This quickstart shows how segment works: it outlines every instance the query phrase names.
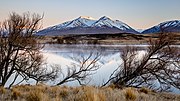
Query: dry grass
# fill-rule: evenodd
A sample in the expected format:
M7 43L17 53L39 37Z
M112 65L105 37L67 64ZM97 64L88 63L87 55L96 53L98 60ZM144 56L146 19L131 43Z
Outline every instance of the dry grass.
M130 100L135 101L137 98L137 94L136 96L137 92L132 88L128 88L126 89L125 90L125 94L126 100Z
M15 88L14 87L11 91L11 99L16 100L20 97L22 92Z
M5 94L6 93L6 89L4 87L0 86L0 94Z
M150 92L151 92L151 90L147 88L142 87L142 88L139 89L139 91L144 93L147 94Z
M42 101L43 93L39 91L32 91L27 95L26 100L29 101Z
M5 89L2 87L0 87L0 101L47 101L180 101L180 95L171 94L167 93L157 93L153 92L146 88L134 89L136 88L128 88L118 89L112 85L105 87L102 88L90 86L71 87L63 86L49 86L41 84L39 85L33 86L27 85L13 86L11 90Z

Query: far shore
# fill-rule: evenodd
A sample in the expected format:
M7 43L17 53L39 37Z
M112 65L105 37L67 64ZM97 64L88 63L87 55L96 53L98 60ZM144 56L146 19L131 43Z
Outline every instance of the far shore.
M125 33L121 34L101 34L83 35L73 35L55 36L39 36L39 42L45 44L89 44L110 45L147 45L149 40L151 39L152 41L157 39L158 38L158 34L132 34ZM176 37L175 41L176 41L175 45L180 45L180 35L179 33L175 33Z

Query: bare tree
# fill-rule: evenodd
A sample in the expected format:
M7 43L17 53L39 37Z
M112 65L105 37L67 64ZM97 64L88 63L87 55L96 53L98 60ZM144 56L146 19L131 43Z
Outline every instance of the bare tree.
M100 58L101 55L99 53L95 53L91 52L87 57L82 55L82 53L80 58L75 57L77 58L74 58L73 56L73 60L77 61L71 65L73 66L69 66L67 69L67 74L62 73L60 74L64 76L63 77L57 85L61 85L68 82L75 81L79 81L77 82L81 85L85 85L86 84L82 82L87 79L90 76L96 72L94 71L97 71L100 67L101 66L97 63Z
M42 67L43 62L42 59L43 57L39 50L43 48L43 47L39 42L38 44L37 38L34 34L41 26L40 27L40 22L42 18L41 16L37 14L33 14L25 13L23 15L15 14L17 13L14 13L10 14L9 19L1 23L0 30L0 86L4 86L10 77L14 77L14 78L10 85L11 86L13 85L18 77L23 77L22 81L27 80L30 78L36 80L37 82L42 81L52 80L56 78L57 74L57 70L52 68L47 70L47 68L43 66Z
M111 82L112 83L116 85L118 87L125 86L142 87L146 87L160 91L168 91L173 87L180 89L180 81L179 83L180 77L180 53L179 48L173 46L174 42L174 37L172 33L160 33L157 39L151 39L148 41L149 45L148 44L147 50L144 50L145 54L141 57L138 57L139 53L136 47L126 47L122 52L120 57L122 58L122 65L119 66L111 75L108 81L102 85L104 86Z

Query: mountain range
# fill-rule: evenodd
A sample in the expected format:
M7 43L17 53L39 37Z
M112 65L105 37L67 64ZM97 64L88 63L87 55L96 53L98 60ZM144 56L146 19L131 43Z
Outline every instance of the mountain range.
M82 34L113 34L124 33L141 34L157 33L162 31L165 32L180 32L180 20L167 21L159 24L143 31L136 30L131 27L125 23L118 20L113 20L110 18L106 16L104 16L97 20L91 17L81 16L71 21L68 21L61 24L46 28L37 32L36 34L39 35L46 35L50 36L57 35L65 35Z

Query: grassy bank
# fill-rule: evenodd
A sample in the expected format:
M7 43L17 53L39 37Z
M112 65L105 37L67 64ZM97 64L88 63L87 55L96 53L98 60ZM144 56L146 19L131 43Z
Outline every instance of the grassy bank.
M90 86L71 87L61 86L55 86L51 87L46 85L38 85L34 86L26 85L22 85L18 86L11 87L13 88L11 89L6 89L2 87L0 87L0 101L47 101L180 101L180 95L173 94L167 93L158 93L145 88L138 88L140 89L133 88L129 88L119 89L115 88L112 86L102 88Z
M109 44L107 45L118 44L147 44L147 41L151 38L153 40L154 40L158 37L157 34L134 34L123 33L119 34L98 34L82 35L72 35L56 36L41 36L40 40L38 40L42 43L48 43L65 44ZM179 45L180 43L180 34L178 33L172 33L176 35L176 44Z

